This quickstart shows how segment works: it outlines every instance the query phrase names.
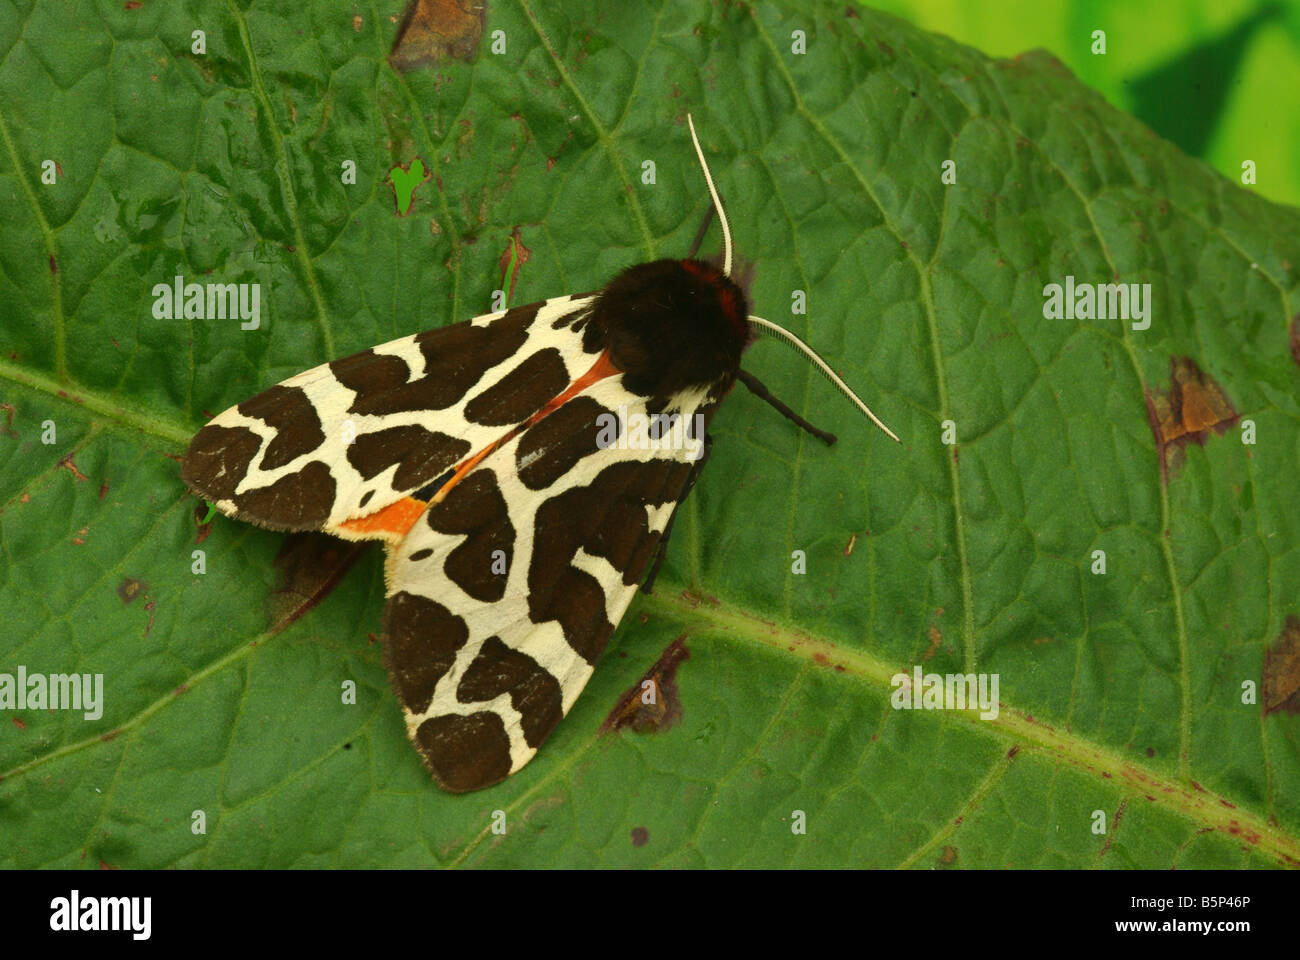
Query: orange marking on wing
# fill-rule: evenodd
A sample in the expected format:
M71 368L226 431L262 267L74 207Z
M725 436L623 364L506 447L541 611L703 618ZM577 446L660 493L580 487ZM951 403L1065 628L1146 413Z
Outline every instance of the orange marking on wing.
M565 390L548 401L531 418L459 464L452 476L435 494L431 503L441 503L455 486L486 457L507 443L522 431L533 425L597 381L622 372L612 362L607 349L601 353L588 371L574 380Z
M367 516L350 519L341 524L341 528L360 535L380 533L392 534L400 537L404 536L429 506L425 502L409 497L405 497Z
M576 379L566 390L549 401L523 425L524 428L531 426L597 381L622 372L612 363L607 350L601 352L594 364L587 372Z
M503 437L490 444L457 466L452 476L435 494L431 502L435 504L440 503L444 500L454 486L458 484L462 478L487 456L493 452L519 432L520 428L516 427Z

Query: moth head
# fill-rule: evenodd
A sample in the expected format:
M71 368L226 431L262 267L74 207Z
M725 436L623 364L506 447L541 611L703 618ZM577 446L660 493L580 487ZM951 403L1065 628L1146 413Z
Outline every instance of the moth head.
M623 385L634 392L657 400L653 407L671 409L675 395L704 393L709 399L718 399L729 389L739 372L741 353L754 337L746 297L740 287L722 271L704 261L664 259L634 266L622 272L601 291L592 307L593 328L602 331L611 362L623 373Z

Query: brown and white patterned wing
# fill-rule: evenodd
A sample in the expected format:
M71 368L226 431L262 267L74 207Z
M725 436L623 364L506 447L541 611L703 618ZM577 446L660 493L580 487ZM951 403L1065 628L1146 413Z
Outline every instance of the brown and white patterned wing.
M325 530L351 539L369 535L341 526L348 521L372 515L432 481L471 451L480 449L525 420L590 367L594 356L583 351L582 337L570 328L574 315L583 313L593 298L563 296L393 341L301 373L218 415L196 434L184 459L181 474L188 485L228 516L280 530Z
M600 381L495 452L427 512L388 554L388 600L385 612L385 661L406 718L408 734L441 788L459 792L491 786L526 765L576 699L636 591L693 467L687 450L600 448L598 417L626 404L629 416L645 410L643 401L612 378Z

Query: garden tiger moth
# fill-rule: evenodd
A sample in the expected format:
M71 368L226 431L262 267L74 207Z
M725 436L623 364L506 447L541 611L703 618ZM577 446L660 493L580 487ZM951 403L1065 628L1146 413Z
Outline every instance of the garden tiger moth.
M412 741L440 787L458 793L496 784L526 764L574 703L639 586L650 589L675 512L707 459L707 424L737 379L801 426L832 442L774 397L740 366L741 353L763 332L798 348L881 429L898 440L807 345L779 326L749 313L746 295L733 279L730 229L689 115L690 133L724 237L721 268L690 256L629 266L598 293L554 298L392 341L296 375L216 416L196 434L182 463L184 482L228 516L279 530L320 530L349 540L380 539L387 545L384 660ZM633 422L655 424L658 445L623 443Z

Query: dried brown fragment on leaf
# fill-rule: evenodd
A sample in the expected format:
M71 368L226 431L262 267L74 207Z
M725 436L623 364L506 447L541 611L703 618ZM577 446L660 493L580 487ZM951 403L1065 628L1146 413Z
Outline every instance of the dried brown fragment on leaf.
M1190 442L1204 446L1210 430L1221 435L1236 423L1239 416L1219 384L1206 374L1191 358L1174 356L1171 360L1170 386L1167 391L1146 391L1146 401L1149 421L1161 463L1162 479L1167 482L1171 451L1176 453Z
M58 466L70 471L77 480L83 482L87 481L88 477L78 469L73 459L72 454L67 454L59 461Z
M499 267L502 276L501 289L506 290L506 298L507 304L513 300L515 284L521 265L529 261L532 251L523 244L519 228L515 226L509 243L503 251L499 259Z
M487 10L486 0L412 0L407 9L389 57L391 65L400 72L405 72L449 58L471 61L476 52L481 38Z
M678 636L663 652L660 657L640 679L622 694L600 728L600 733L629 727L637 732L659 732L669 729L681 719L683 712L675 677L678 665L690 656L684 644L685 634Z
M930 643L927 648L923 653L921 657L922 661L927 661L938 651L942 643L942 634L938 627L933 623L928 627L927 634Z
M1300 713L1300 620L1295 616L1288 616L1282 631L1275 642L1266 652L1261 685L1262 691L1262 706L1264 717L1281 709L1292 715Z

